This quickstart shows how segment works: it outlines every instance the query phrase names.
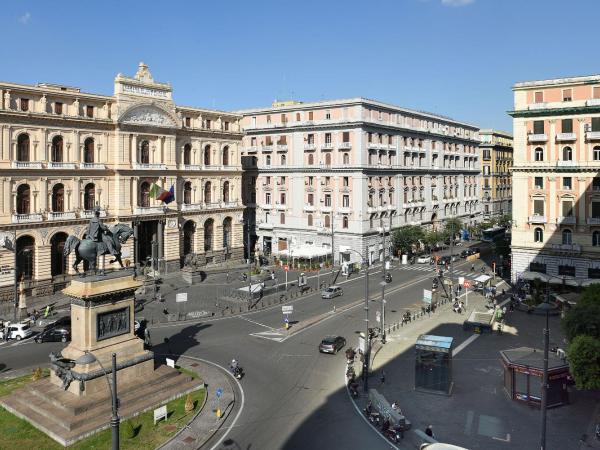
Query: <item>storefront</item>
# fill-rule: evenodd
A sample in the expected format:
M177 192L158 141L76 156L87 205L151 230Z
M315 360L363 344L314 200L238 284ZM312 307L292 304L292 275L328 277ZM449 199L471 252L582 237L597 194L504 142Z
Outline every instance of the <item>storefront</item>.
M541 406L541 399L543 368L543 350L523 347L519 348L501 351L502 362L504 370L504 388L510 399L521 401L537 407ZM569 372L568 363L550 351L548 363L548 408L559 406L568 403L567 379Z

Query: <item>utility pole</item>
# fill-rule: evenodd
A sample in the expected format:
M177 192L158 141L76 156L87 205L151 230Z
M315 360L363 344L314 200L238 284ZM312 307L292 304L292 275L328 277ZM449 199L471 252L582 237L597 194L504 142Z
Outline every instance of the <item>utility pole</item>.
M14 257L13 261L14 265L14 297L15 301L14 306L14 322L17 322L18 318L19 296L19 291L18 287L19 285L18 281L17 266L17 231L15 227L14 231L13 248Z
M251 289L252 285L251 278L251 253L250 230L250 223L249 218L246 218L245 222L247 233L247 247L248 269L248 283L249 295L249 299L252 299L252 293Z
M449 276L450 282L453 284L450 284L450 294L449 299L452 303L454 290L453 279L453 259L454 241L454 237L455 233L454 228L455 223L454 222L453 217L450 217L451 221L452 229L450 239L450 250L449 273L450 271Z
M551 307L549 303L549 281L548 283L546 293L546 301L539 306L545 311L546 320L543 332L544 338L543 373L541 396L541 425L540 448L542 450L546 450L546 435L547 413L548 380L548 370L549 348L549 310Z
M332 262L331 283L333 283L334 277L335 254L334 245L334 214L332 209L330 224L331 222L331 242L332 258Z
M387 270L386 267L386 240L385 235L386 231L382 220L381 222L382 226L382 238L383 260L383 279L381 283L382 289L381 304L382 302L381 327L381 343L384 344L386 343L385 325L385 291Z
M366 395L368 392L368 380L369 368L370 350L369 321L368 312L369 308L368 304L369 298L369 269L368 260L365 258L363 258L365 266L365 279L366 277L365 286L365 321L366 325L365 344L365 352L363 360L364 392Z

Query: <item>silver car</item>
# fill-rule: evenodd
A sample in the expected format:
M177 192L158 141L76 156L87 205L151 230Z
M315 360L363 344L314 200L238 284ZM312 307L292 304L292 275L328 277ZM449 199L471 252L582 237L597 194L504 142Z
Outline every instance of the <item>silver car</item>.
M321 293L321 297L324 299L331 299L338 296L342 296L343 294L342 288L338 286L334 285L324 289Z

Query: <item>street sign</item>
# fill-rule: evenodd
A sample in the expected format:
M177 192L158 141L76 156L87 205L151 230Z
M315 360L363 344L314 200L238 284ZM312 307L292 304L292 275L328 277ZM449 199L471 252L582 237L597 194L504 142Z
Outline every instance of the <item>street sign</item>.
M284 265L283 268L284 271L287 272L289 271L289 267L288 265Z
M289 314L293 313L293 305L283 305L282 308L282 313L285 314Z
M465 289L467 289L471 287L471 282L467 280L465 281L464 281L463 285Z
M285 324L286 323L289 323L289 319L287 315L286 315L284 319Z
M459 285L463 285L465 280L464 281L464 277L459 277L458 279L458 283Z
M175 367L175 360L168 358L166 358L166 363L168 367L176 368Z
M155 424L160 420L164 418L166 421L167 417L167 406L165 405L154 410L154 424Z
M187 302L187 293L183 292L185 293L177 293L176 296L176 303L185 302Z
M223 393L223 389L222 388L218 388L215 393L217 398L220 398L221 397Z
M376 311L376 320L378 323L381 322L381 313L380 311Z
M432 299L432 291L430 290L424 289L423 292L423 301L426 303L431 303Z
M366 345L364 336L359 336L359 351L363 353L364 354L366 350Z

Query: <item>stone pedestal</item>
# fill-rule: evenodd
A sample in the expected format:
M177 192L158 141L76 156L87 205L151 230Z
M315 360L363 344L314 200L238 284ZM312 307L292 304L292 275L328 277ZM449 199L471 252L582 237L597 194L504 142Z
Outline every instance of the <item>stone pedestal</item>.
M198 284L202 282L204 276L202 271L198 269L188 267L184 267L181 271L182 279L189 285Z

